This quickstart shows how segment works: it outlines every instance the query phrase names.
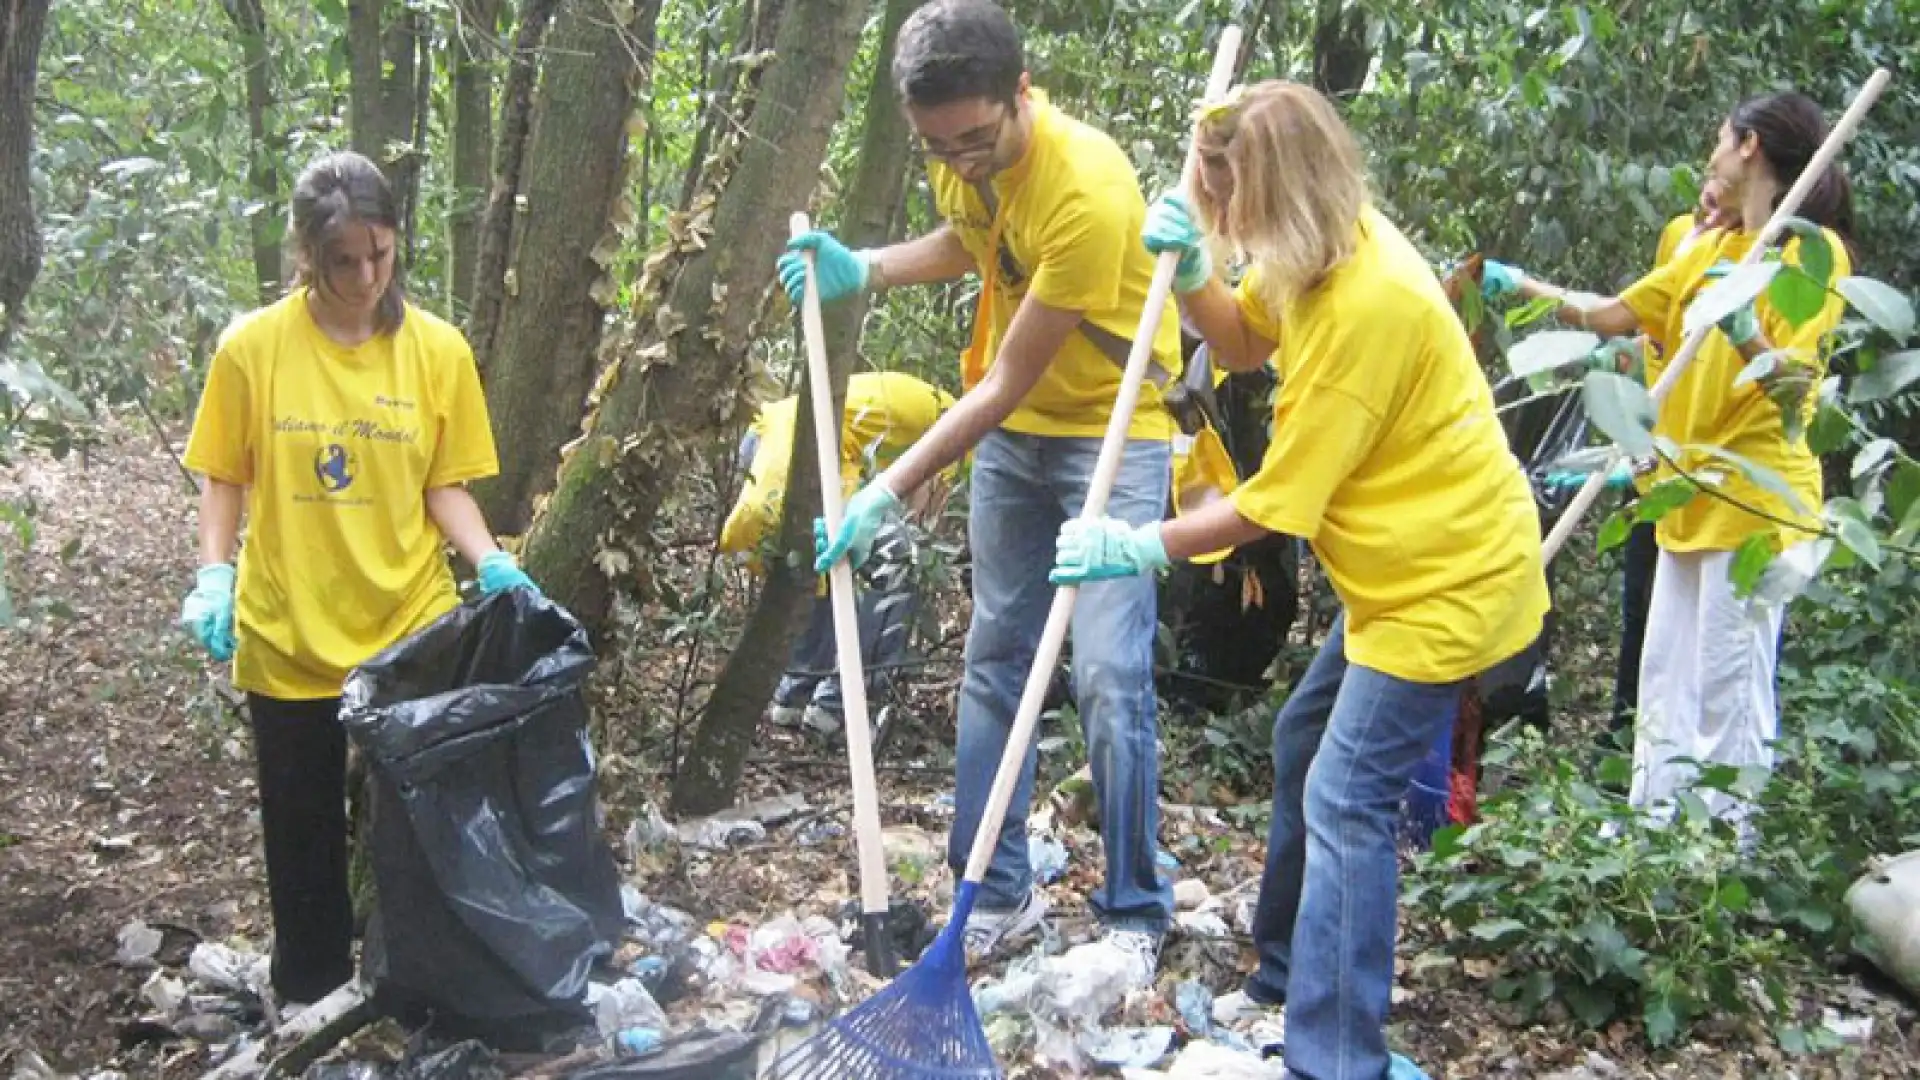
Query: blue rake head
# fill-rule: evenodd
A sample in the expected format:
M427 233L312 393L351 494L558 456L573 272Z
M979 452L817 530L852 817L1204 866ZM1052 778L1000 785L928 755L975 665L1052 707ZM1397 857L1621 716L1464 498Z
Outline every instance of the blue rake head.
M964 881L956 891L954 915L917 963L881 991L834 1020L817 1035L778 1058L768 1075L776 1080L1003 1080L1004 1074L995 1059L974 1005L967 979L964 932L978 884Z

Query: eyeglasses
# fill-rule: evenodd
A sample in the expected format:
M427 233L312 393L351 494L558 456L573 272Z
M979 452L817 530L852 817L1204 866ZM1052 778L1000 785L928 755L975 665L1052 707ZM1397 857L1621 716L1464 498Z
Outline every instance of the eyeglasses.
M1013 113L1010 109L1003 108L998 118L989 127L985 125L964 134L959 141L961 145L950 147L934 147L918 136L913 139L915 152L925 157L941 160L950 164L984 157L992 154L999 144L1006 123Z

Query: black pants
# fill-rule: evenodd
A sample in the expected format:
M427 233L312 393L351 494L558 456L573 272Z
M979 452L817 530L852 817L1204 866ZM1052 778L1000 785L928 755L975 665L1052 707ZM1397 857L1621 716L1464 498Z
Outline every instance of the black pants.
M1612 731L1617 733L1631 728L1637 708L1641 657L1658 555L1655 527L1652 523L1638 523L1633 528L1623 548L1624 564L1622 598L1622 627L1615 684Z
M312 1004L352 978L352 902L348 883L346 791L346 735L338 719L339 699L290 701L249 694L248 707L256 748L261 815L274 933L272 984L281 1000Z

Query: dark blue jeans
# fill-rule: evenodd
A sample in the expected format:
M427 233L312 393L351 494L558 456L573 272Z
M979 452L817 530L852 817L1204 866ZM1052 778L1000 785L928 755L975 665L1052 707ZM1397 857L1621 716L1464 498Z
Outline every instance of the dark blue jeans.
M1390 1000L1397 924L1397 838L1403 798L1418 763L1457 716L1462 684L1418 684L1350 663L1344 655L1345 617L1342 613L1306 674L1282 707L1274 726L1275 791L1268 849L1253 930L1261 964L1245 988L1256 1001L1287 1004L1285 1060L1290 1075L1310 1080L1382 1080L1390 1069L1384 1029Z
M1100 439L1036 436L995 430L978 445L972 474L969 522L973 600L958 718L956 813L947 854L956 873L965 868L1056 590L1048 581L1061 525L1081 509L1099 450ZM1095 912L1108 927L1159 932L1172 920L1172 884L1157 873L1158 757L1153 658L1157 624L1157 589L1151 575L1088 583L1080 589L1071 624L1075 692L1099 803L1107 878L1089 899ZM1034 781L1036 750L1031 743L978 901L982 908L1005 910L1023 903L1032 883L1026 820ZM1106 512L1133 525L1158 520L1168 497L1171 448L1164 442L1128 441Z

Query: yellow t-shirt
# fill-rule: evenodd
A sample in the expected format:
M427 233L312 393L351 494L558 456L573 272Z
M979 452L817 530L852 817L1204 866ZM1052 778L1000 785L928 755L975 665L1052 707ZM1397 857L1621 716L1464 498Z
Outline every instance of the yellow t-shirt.
M843 493L851 495L863 477L863 464L870 455L879 469L888 466L930 428L954 400L944 391L904 373L866 372L849 377L840 444ZM744 486L723 527L719 547L724 552L751 552L776 528L782 511L798 409L797 395L765 405L750 427L759 437Z
M1655 270L1669 263L1673 258L1700 238L1693 233L1697 223L1693 212L1677 215L1660 232L1652 265ZM1643 361L1644 381L1648 387L1654 386L1665 369L1667 357L1673 347L1657 335L1650 332L1644 335ZM1644 494L1656 481L1651 473L1635 475L1634 482L1637 489Z
M1103 435L1119 388L1126 345L1137 333L1155 263L1139 239L1147 208L1131 163L1111 137L1057 110L1035 89L1032 137L1021 159L989 180L1000 218L998 254L992 251L996 220L980 193L940 161L929 164L929 177L939 211L961 239L991 290L984 288L986 368L990 368L1018 306L1028 295L1056 308L1084 311L1088 322L1120 343L1118 361L1094 342L1084 327L1070 335L1034 388L1002 425L1006 430L1037 435L1097 437ZM1162 405L1158 386L1145 382L1129 430L1133 438L1168 441L1176 426ZM1170 379L1178 377L1181 363L1177 312L1168 299L1154 338L1154 358Z
M1705 453L1682 450L1680 465L1697 478L1709 472L1723 477L1718 491L1776 517L1818 527L1823 490L1819 461L1803 440L1787 441L1779 408L1756 381L1737 387L1733 381L1748 363L1718 330L1710 332L1661 410L1654 431L1682 445L1719 446L1781 476L1810 512L1796 515L1785 500L1750 481L1733 465ZM1686 309L1709 282L1706 271L1720 261L1739 262L1752 245L1754 233L1744 230L1719 230L1703 235L1670 262L1642 278L1620 296L1650 336L1679 348ZM1769 522L1721 499L1701 495L1663 517L1656 528L1660 547L1674 552L1734 550L1755 531L1777 527L1784 544L1806 540L1810 534ZM1818 342L1843 318L1845 301L1831 295L1820 313L1797 328L1776 312L1764 293L1754 303L1763 336L1777 348L1791 348L1799 361L1813 367L1815 384L1826 373ZM1827 231L1835 280L1852 272L1846 248L1837 235ZM1797 265L1800 245L1797 236L1785 245L1783 260ZM1803 420L1810 423L1817 402L1811 393L1803 404ZM1664 462L1655 475L1662 479L1674 474Z
M235 686L284 700L336 697L350 669L449 611L458 600L440 532L426 513L425 491L492 475L498 468L485 402L471 350L457 328L409 304L399 330L349 349L332 341L314 324L302 289L230 326L214 356L184 459L189 469L247 489L248 533L237 572Z
M1309 539L1346 609L1348 660L1412 682L1437 684L1475 676L1523 650L1539 633L1549 606L1537 512L1522 464L1513 456L1495 413L1493 396L1458 317L1425 259L1390 222L1369 206L1361 213L1357 251L1320 284L1275 314L1261 298L1257 266L1240 284L1239 305L1252 327L1280 343L1275 355L1280 380L1269 447L1259 471L1230 497L1241 514L1264 528Z

